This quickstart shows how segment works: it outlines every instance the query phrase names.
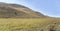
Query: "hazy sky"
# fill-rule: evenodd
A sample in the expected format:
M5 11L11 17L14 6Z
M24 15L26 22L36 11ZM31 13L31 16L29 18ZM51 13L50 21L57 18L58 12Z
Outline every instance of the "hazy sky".
M56 17L60 17L60 0L0 0L0 2L5 2L12 3L21 4L30 8L36 11L38 11L46 15Z

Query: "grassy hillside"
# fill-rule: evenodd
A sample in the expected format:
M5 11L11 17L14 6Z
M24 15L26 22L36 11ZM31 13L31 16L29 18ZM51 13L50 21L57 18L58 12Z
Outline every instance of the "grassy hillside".
M12 4L4 3L0 2L0 18L43 18L48 16L45 16L42 14L31 9L30 9L27 7L17 4Z
M0 31L50 31L52 29L52 30L60 31L60 21L59 20L60 20L60 18L52 18L52 17L48 17L48 16L46 16L39 12L34 11L34 10L30 9L29 8L21 5L18 5L18 4L8 4L8 3L2 3L0 2ZM52 26L51 25L52 25ZM51 26L51 27L50 26ZM53 27L53 28L52 28ZM56 29L55 29L56 28Z
M55 27L60 27L59 24L60 26L60 20L59 22L60 19L52 18L46 18L36 19L38 18L34 19L12 19L8 18L10 19L0 19L0 31L41 31L43 29L45 31L49 31L48 27L49 25L54 23L54 22L58 25ZM56 29L59 30L59 28Z

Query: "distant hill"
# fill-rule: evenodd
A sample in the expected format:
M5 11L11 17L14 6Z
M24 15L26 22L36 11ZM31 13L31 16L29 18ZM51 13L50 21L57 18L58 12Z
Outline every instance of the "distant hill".
M43 18L48 17L44 15L39 12L37 12L27 7L17 4L12 4L4 3L0 2L0 18Z

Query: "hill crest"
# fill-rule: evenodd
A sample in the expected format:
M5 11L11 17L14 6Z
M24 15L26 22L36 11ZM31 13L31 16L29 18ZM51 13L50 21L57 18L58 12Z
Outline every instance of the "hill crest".
M4 3L0 2L0 18L41 18L48 17L44 15L31 9L27 7L17 4L12 4Z

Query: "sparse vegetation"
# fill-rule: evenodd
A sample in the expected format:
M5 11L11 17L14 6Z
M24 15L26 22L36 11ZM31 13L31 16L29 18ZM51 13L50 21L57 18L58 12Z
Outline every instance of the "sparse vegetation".
M27 7L17 4L13 4L1 3L0 1L0 18L40 18L41 17L42 18L47 17L42 14L38 12L32 10Z
M48 31L56 31L55 25L57 24L55 22L52 26L51 24L49 29L51 30Z
M7 3L0 3L0 31L60 31L60 27L59 24L60 24L60 21L59 20L60 20L60 18L51 18L51 17L46 16L38 12L34 11L24 6L21 5L18 5L18 4L7 4ZM53 22L56 22L57 26L55 24L53 24ZM50 24L53 24L53 25L50 25ZM54 25L54 26L53 26ZM58 28L59 27L59 28ZM56 28L56 29L55 28Z

